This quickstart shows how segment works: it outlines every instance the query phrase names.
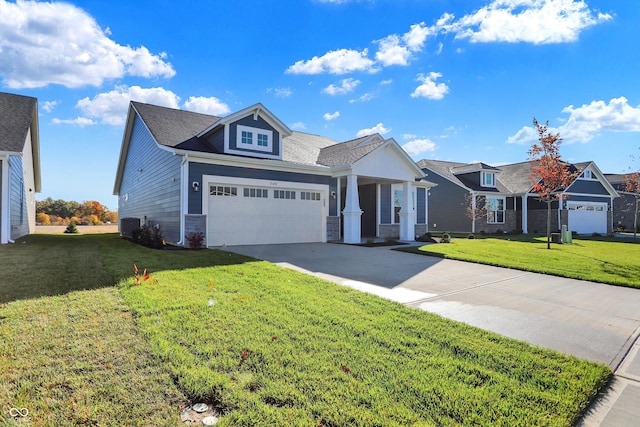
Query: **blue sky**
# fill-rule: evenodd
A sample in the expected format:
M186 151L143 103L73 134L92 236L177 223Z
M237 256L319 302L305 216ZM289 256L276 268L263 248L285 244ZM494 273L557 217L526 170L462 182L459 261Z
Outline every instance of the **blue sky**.
M639 167L632 157L640 155L640 2L633 0L608 1L602 0L320 0L170 1L166 0L41 2L0 0L0 91L33 96L39 99L42 189L37 199L96 200L115 210L118 202L112 191L129 99L223 116L260 101L292 129L345 141L372 131L396 140L416 161L424 158L465 162L481 161L496 165L527 160L527 152L535 139L531 120L547 121L563 137L562 158L573 162L594 160L603 172L622 173Z

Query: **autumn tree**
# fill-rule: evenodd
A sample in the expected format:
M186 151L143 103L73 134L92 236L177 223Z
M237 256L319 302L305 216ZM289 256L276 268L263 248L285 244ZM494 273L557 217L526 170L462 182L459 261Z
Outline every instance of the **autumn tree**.
M465 196L466 202L466 216L471 219L472 223L472 232L476 233L475 232L475 228L476 220L486 217L487 213L486 198L482 196L478 196L474 193L470 193Z
M629 174L625 174L625 191L632 194L634 197L634 207L633 205L634 219L633 225L634 233L634 242L636 241L638 228L639 200L640 202L640 172L634 172Z
M556 201L560 204L566 195L563 192L570 184L576 176L577 172L572 172L568 164L562 160L559 150L562 140L559 133L552 134L548 128L548 121L544 124L539 123L534 117L533 122L538 134L538 142L533 144L528 153L531 164L531 173L530 178L533 185L532 192L536 194L539 199L547 205L547 249L550 249L551 233L551 207L553 202Z

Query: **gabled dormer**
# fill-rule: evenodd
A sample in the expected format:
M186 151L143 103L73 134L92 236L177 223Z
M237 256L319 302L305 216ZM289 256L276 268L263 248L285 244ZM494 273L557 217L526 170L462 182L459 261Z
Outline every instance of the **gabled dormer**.
M270 159L282 159L282 139L292 134L291 130L267 109L259 103L220 119L196 136L205 139L220 153Z
M496 176L500 171L499 169L481 162L476 163L453 167L452 166L451 171L458 179L467 184L472 188L478 186L486 188L496 188Z

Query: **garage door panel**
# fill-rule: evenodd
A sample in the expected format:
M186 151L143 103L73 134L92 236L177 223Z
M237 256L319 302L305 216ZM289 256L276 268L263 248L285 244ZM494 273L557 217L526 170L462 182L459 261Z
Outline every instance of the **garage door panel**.
M568 204L569 212L568 218L570 230L581 234L590 234L592 233L607 234L607 205L600 203L587 203L574 203Z
M281 183L269 183L278 185L278 188L260 187L260 180L255 180L255 186L233 185L237 190L237 196L220 195L215 189L221 184L210 183L210 188L215 188L208 196L208 223L207 244L211 246L255 244L310 242L326 241L324 223L326 215L325 204L328 190L308 189L287 188ZM301 195L302 191L315 194L320 194L320 200L304 200ZM246 188L254 189L246 194L266 196L268 197L245 197ZM274 190L279 191L279 198L274 198Z

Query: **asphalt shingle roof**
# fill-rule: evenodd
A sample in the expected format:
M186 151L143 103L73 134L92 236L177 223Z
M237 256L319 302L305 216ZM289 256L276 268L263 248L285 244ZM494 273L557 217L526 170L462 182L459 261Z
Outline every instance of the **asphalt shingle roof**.
M328 167L352 164L367 155L386 142L383 138L378 135L369 135L326 147L321 150L318 158L317 163Z
M37 107L37 98L0 92L0 151L17 152L23 152L25 141Z

